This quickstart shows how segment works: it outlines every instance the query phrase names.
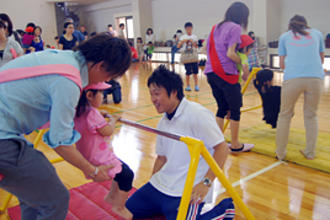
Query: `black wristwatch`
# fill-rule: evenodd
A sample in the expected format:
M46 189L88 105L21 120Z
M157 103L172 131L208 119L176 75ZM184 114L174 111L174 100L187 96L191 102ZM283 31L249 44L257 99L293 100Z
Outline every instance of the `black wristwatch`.
M208 187L211 187L212 183L212 182L209 178L205 177L202 182L203 182L204 185Z

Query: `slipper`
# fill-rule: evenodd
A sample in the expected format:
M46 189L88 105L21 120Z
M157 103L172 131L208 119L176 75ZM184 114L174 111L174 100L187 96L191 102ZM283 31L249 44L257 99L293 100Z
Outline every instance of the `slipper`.
M314 158L315 157L310 157L306 156L302 149L298 151L305 157L305 158L309 160L313 160Z
M254 144L242 144L242 147L240 148L235 149L230 147L230 150L233 152L247 152L251 150L254 146Z

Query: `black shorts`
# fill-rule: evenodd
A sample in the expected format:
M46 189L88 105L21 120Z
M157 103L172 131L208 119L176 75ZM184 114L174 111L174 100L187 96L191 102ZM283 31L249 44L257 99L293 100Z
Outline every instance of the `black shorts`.
M218 110L216 115L217 117L224 118L228 113L229 110L230 112L230 119L235 121L239 121L240 119L240 109L242 106L242 100L241 87L239 83L233 84L231 84L227 82L213 72L207 74L207 78L208 82L211 86L213 95L216 100L218 106Z
M197 74L198 74L198 63L196 62L194 63L190 63L184 64L186 71L186 75Z
M134 173L127 164L121 161L122 163L122 171L116 175L114 179L118 184L120 190L127 192L131 190L132 188L132 184L134 177Z

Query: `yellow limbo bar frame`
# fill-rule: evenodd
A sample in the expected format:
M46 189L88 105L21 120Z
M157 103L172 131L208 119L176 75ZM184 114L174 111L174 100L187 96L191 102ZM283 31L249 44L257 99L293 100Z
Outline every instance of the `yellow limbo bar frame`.
M243 213L247 220L256 220L248 208L244 203L238 194L227 179L221 169L216 162L212 156L208 151L202 141L189 137L182 137L178 135L162 131L143 125L124 119L120 119L119 121L125 124L150 132L173 139L184 142L187 146L191 155L191 159L183 193L180 204L179 211L177 216L177 220L185 220L191 198L191 195L198 166L200 155L202 155L206 162L207 162L211 169L233 199L233 200L238 207Z
M261 70L261 68L258 68L254 67L251 72L241 91L242 95L244 95L250 83L257 73L257 72ZM256 106L241 110L241 112L246 112L254 110L261 108L262 108L262 105L257 105L259 106ZM225 131L228 127L230 120L226 120L223 130L224 133Z

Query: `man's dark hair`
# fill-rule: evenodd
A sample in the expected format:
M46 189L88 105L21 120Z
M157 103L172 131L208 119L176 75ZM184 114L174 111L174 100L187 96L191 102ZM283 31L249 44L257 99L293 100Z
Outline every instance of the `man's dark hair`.
M123 39L115 38L105 33L103 33L95 36L79 45L75 50L80 51L84 56L87 62L91 62L95 64L103 61L105 66L104 67L114 78L122 76L126 71L129 67L131 63L131 50L127 42Z
M149 88L151 84L155 84L159 87L164 87L166 90L169 97L171 93L176 91L177 93L177 97L180 101L182 100L184 96L183 89L183 82L179 74L176 73L166 68L165 65L160 65L152 74L149 78L147 84Z
M108 24L108 28L113 26L112 25L112 24Z
M225 22L233 22L239 25L245 29L247 28L248 24L249 10L247 6L244 3L240 2L235 2L226 10L224 21L223 21L219 24L221 25Z
M190 22L186 22L184 26L184 28L191 27L193 27L193 24Z
M124 23L122 23L118 26L121 27L125 26Z
M13 26L12 22L10 18L7 14L3 13L1 13L0 16L0 20L1 20L8 23L8 27L7 28L9 37L10 36L11 36L13 32Z

